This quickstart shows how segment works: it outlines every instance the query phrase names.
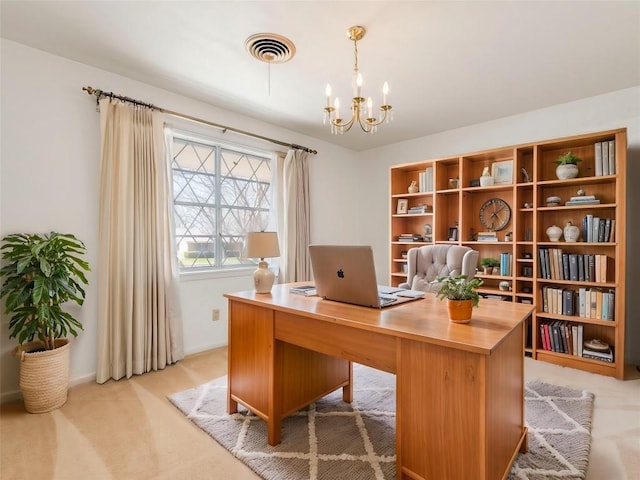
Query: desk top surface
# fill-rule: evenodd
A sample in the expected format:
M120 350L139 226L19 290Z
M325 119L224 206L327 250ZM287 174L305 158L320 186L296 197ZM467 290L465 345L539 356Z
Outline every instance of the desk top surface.
M481 299L479 307L473 309L472 321L467 324L459 324L449 321L445 301L438 300L435 295L427 293L425 298L379 309L364 307L322 299L316 296L307 297L289 292L289 288L296 284L282 284L273 286L271 294L257 294L254 290L224 294L229 300L252 304L270 308L274 310L331 322L384 334L484 353L490 353L517 327L532 314L534 309L531 305L495 300Z

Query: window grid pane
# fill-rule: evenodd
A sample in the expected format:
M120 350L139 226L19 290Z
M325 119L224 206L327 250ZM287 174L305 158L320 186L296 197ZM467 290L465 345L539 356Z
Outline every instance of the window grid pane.
M244 257L244 240L246 231L268 226L271 204L271 158L245 152L210 142L206 138L200 141L174 134L172 166L173 179L175 236L180 267L182 271L223 269L243 265L255 265L255 260Z

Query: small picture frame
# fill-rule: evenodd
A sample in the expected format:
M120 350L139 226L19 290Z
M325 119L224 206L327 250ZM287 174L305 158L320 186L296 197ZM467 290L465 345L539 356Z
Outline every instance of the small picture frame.
M458 229L457 227L453 227L448 229L449 234L448 235L448 240L451 241L457 241L458 239Z
M399 214L407 214L408 212L408 199L398 199L397 204L397 208L396 213Z
M496 162L492 164L492 175L494 178L494 184L513 184L513 160L507 160L505 161Z

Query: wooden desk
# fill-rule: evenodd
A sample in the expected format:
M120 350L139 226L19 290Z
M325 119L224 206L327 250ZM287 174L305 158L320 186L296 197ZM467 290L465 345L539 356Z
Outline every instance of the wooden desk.
M337 388L343 388L343 398L350 402L352 397L352 361L395 374L397 391L396 446L398 479L451 480L494 480L506 477L518 450L526 451L526 429L524 425L524 383L523 320L531 315L533 306L482 299L469 325L453 324L447 319L446 304L429 294L425 299L377 310L288 293L290 285L275 285L271 294L257 294L253 291L228 294L229 310L228 413L235 413L239 402L268 423L268 443L279 444L282 419Z

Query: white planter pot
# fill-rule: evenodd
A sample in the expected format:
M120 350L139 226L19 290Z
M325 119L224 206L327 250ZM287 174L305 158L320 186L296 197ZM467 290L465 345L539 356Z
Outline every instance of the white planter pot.
M578 166L574 164L566 164L562 165L558 165L556 169L556 174L557 178L562 180L565 179L575 178L578 177L579 171Z

